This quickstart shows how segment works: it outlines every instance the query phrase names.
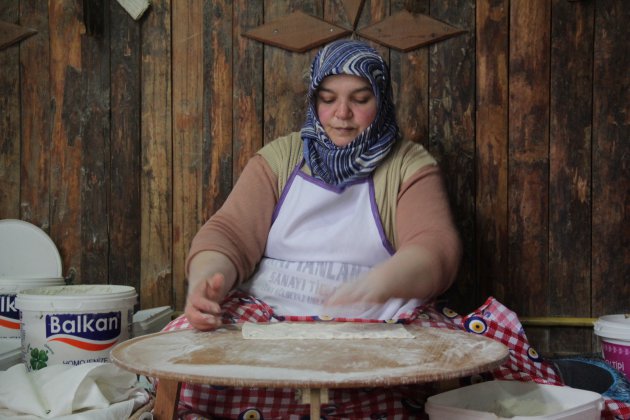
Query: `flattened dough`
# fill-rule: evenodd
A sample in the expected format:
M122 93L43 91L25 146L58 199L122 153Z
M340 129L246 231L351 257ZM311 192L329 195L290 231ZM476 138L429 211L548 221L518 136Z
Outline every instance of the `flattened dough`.
M300 322L256 323L245 322L242 327L242 335L244 339L257 339L276 340L299 339L410 339L416 338L402 324L373 323L333 322Z

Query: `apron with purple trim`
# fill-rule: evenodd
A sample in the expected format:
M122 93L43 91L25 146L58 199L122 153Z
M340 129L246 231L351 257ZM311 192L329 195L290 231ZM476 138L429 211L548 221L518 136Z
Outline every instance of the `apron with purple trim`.
M300 171L299 164L291 175L276 208L264 255L255 274L240 289L272 306L277 316L314 316L329 318L339 314L352 318L389 320L398 318L422 304L421 300L392 299L382 305L352 306L332 308L323 306L325 298L346 282L358 281L359 288L361 275L377 264L390 258L394 251L384 233L375 201L372 177L349 184L344 188L338 188L324 183Z

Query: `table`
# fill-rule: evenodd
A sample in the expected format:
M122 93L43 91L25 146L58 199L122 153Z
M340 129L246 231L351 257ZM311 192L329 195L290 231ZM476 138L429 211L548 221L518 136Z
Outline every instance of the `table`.
M310 403L311 418L320 418L320 404L326 402L327 390L331 388L348 388L393 386L438 381L463 377L490 370L502 364L509 356L509 350L502 344L482 336L455 330L408 325L404 327L416 338L409 339L374 338L350 339L255 340L244 339L239 325L227 325L215 331L203 332L189 329L152 334L130 339L115 346L111 353L111 361L118 366L138 374L159 378L159 383L153 417L159 420L174 418L182 382L201 383L222 386L247 387L279 387L303 390L304 402Z

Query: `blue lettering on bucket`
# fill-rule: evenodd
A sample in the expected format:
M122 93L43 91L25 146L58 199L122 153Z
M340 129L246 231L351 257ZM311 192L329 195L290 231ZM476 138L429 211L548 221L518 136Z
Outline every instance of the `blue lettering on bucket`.
M110 312L106 313L70 314L47 314L45 318L46 328L46 339L59 335L68 335L84 339L100 341L106 341L114 339L120 335L121 329L121 312Z
M15 301L16 295L13 294L9 295L0 295L0 328L11 330L18 332L20 328L20 315L15 305Z
M0 316L15 320L19 320L19 312L15 305L15 301L16 295L0 295Z

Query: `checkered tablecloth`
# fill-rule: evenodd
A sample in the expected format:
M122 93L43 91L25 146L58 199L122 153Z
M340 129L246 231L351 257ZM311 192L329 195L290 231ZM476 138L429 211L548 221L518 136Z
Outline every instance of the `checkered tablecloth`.
M562 386L562 381L550 363L544 360L529 343L517 315L491 296L478 310L464 316L438 304L427 304L403 316L395 322L431 327L464 330L470 333L483 335L506 345L510 351L510 357L503 365L491 372L459 379L460 386L480 381L494 379L527 381ZM182 384L178 411L180 419L277 419L300 420L309 418L309 406L300 403L295 390L278 388L237 388L195 384ZM322 419L420 419L427 418L424 412L424 403L429 396L440 392L440 384L419 384L421 385L383 388L349 389L329 389L329 403L322 406ZM223 323L262 322L322 322L318 317L285 317L275 316L273 309L263 302L236 290L227 297L222 307L224 311ZM630 405L605 397L605 405L601 418L607 420L630 419ZM191 328L186 318L182 315L166 326L165 331ZM384 322L371 320L335 318L339 322Z

